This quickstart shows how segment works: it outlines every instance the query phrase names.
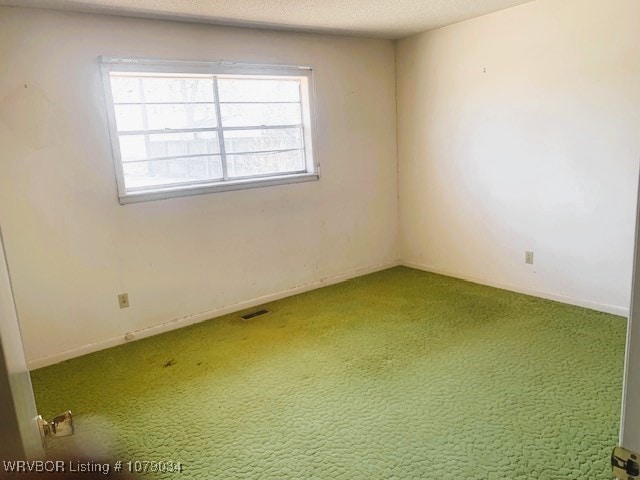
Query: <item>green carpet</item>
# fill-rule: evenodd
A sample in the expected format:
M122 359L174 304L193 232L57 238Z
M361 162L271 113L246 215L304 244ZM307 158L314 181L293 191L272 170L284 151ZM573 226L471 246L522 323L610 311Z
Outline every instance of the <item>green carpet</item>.
M624 318L400 267L264 305L272 313L245 322L234 314L41 369L32 373L38 406L46 417L70 408L76 415L77 437L59 442L53 451L94 448L106 449L114 459L180 461L185 465L183 474L153 474L155 478L211 479L610 479L608 460L611 448L617 443L625 331Z

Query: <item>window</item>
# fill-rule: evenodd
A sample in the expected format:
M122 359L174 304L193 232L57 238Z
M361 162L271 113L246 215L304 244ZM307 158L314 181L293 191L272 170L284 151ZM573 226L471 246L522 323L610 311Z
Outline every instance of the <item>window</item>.
M127 203L202 193L306 181L319 179L318 165L313 156L311 96L311 69L306 67L246 65L224 63L156 61L135 59L119 59L102 57L101 61L120 202Z

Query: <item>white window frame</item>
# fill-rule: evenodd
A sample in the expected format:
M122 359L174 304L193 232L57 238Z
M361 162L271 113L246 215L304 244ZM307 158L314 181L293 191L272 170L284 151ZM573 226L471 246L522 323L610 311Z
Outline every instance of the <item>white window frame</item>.
M316 152L315 117L315 97L312 67L306 66L248 64L221 61L217 62L198 62L167 60L158 60L101 56L99 60L103 82L114 165L120 204L125 204L201 194L312 181L318 180L320 176L320 166ZM240 75L305 77L306 81L302 83L301 99L303 136L306 167L304 172L287 173L267 176L248 177L243 179L223 180L182 185L156 186L131 190L126 189L120 146L110 79L111 72L198 74L219 75ZM221 124L206 130L217 131L222 151L224 151L224 140L221 135L223 128ZM180 132L180 129L167 129L158 133L171 132ZM217 94L214 105L219 109ZM252 125L247 130L261 128Z

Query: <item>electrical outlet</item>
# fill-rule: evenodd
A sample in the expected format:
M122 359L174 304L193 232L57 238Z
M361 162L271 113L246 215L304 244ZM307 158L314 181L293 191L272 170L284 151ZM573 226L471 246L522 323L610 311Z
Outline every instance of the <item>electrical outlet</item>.
M125 308L129 307L129 300L128 293L118 294L118 300L120 308Z
M525 263L528 264L533 264L534 262L534 253L531 251L526 251L525 254Z

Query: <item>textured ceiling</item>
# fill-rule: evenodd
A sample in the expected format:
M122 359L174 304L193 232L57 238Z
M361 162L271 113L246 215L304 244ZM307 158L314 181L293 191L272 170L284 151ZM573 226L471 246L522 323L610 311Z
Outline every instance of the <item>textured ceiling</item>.
M317 31L396 39L525 3L532 0L0 0L0 5L46 8L183 20L216 24L260 26L271 28Z

